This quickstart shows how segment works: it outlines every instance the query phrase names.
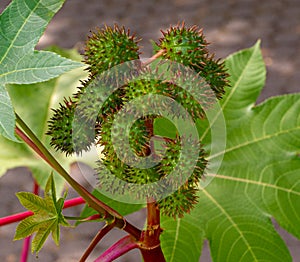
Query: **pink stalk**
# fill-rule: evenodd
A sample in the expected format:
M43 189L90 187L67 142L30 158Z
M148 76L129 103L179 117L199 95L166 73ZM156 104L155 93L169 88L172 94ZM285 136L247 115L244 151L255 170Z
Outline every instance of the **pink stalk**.
M101 241L104 236L112 230L115 225L114 222L110 224L106 224L103 228L101 228L90 244L80 259L79 262L85 262L88 257L94 249L99 242Z
M27 211L23 212L0 218L0 226L6 225L9 224L20 221L34 214L34 213L30 211ZM86 203L82 197L77 197L77 198L66 200L64 204L64 208L67 208Z
M84 222L88 221L97 220L101 218L101 215L100 214L97 214L93 215L89 217L82 220L82 221L86 221Z
M85 200L81 197L76 197L78 198L69 199L71 200L66 200L64 204L64 209L67 208L75 206L82 204L86 203L85 202Z
M31 236L29 236L24 239L23 244L21 255L20 262L25 262L27 261L30 245ZM33 193L37 195L39 194L39 186L36 181L37 180L34 180L34 184Z
M29 236L25 238L23 242L23 245L21 255L20 262L25 262L27 261L30 245L31 236Z
M24 212L15 214L1 218L0 219L0 226L6 225L9 224L20 221L34 214L34 213L30 211L26 211Z
M133 238L129 235L127 235L114 244L96 259L94 262L110 262L123 255L131 250L139 247L138 245Z

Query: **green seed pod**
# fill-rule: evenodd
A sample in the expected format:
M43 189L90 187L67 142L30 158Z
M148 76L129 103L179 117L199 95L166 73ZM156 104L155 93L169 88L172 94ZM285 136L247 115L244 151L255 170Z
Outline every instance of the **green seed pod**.
M148 155L149 155L150 146L149 142L151 137L151 134L147 128L147 122L151 122L153 121L152 117L142 117L144 118L137 119L133 124L131 127L129 135L129 143L134 152L137 156L144 157Z
M69 155L75 152L80 152L83 150L88 150L93 141L95 135L89 134L91 130L86 130L84 126L80 133L74 134L73 129L73 122L76 105L71 99L67 100L65 97L64 104L60 104L60 106L58 109L54 109L54 114L49 121L48 130L46 134L51 136L51 140L50 144L56 149Z
M193 172L189 177L188 180L189 183L197 185L201 178L207 165L206 154L202 148L198 141L192 141L194 140L189 138L183 139L183 137L178 137L174 140L168 140L168 143L166 145L166 151L164 156L160 163L159 168L159 172L164 176L171 173L175 166L178 174L184 174L187 167L194 167ZM170 182L174 185L179 185L187 182L187 179L184 177L176 176L176 178L170 178ZM194 149L196 146L199 150L197 161L193 160ZM185 152L181 151L184 145L183 140L186 143ZM189 151L189 146L194 148ZM181 157L180 162L179 161L179 156Z
M205 158L205 153L197 141L191 141L187 139L189 145L194 146L199 146L199 156L196 162L191 161L191 154L194 154L192 149L190 153L186 151L183 155L181 151L183 145L182 144L182 139L178 138L174 140L169 140L167 146L168 147L162 160L159 165L159 172L162 178L163 177L170 174L176 166L176 177L169 177L168 183L173 187L179 188L178 190L169 195L158 202L162 214L173 217L177 216L182 217L184 213L189 211L193 206L196 202L196 194L197 190L196 189L201 178L202 177L207 164L207 160ZM192 174L188 178L184 177L180 177L180 175L185 173L187 167L194 167ZM179 164L179 155L182 158Z
M162 213L163 214L167 216L176 218L177 217L183 217L185 213L189 213L190 211L197 202L197 188L194 186L190 186L189 184L185 184L187 185L182 186L176 191L171 195L163 199L158 202L160 209Z
M96 168L99 178L98 187L108 192L112 193L124 194L123 190L130 190L131 184L142 185L158 181L161 175L157 172L156 167L146 169L133 167L128 165L124 162L129 159L126 156L126 151L124 155L125 159L119 159L118 155L116 154L114 146L111 139L112 132L118 132L113 134L123 140L119 143L126 143L127 138L128 139L133 153L138 156L141 157L147 156L149 152L149 148L150 134L147 129L145 122L150 120L147 118L141 118L134 122L130 129L129 135L129 139L124 135L124 128L121 124L117 123L117 128L112 129L113 122L113 118L105 121L101 126L98 144L103 146L102 154L103 156L103 160L98 162L98 167ZM131 196L139 198L145 198L152 190L141 190L137 191L133 191ZM126 188L120 185L120 180L127 182Z
M211 94L205 94L202 89L202 95L199 91L198 97L194 97L188 90L196 87L203 84L201 83L196 83L186 77L183 77L182 81L186 80L186 81L184 90L182 87L169 82L165 82L158 80L150 79L152 80L147 80L143 79L134 81L127 84L126 88L124 95L122 99L124 104L136 98L144 95L153 94L159 95L171 98L187 110L187 111L194 119L198 118L202 118L204 115L203 106L208 107L212 102ZM139 108L140 111L143 111L143 107L146 112L149 105L155 108L159 108L161 112L168 111L174 115L178 115L178 108L170 108L170 105L162 100L158 99L156 100L154 99L148 103L150 104L141 104ZM203 102L202 104L199 103L200 97ZM205 83L202 85L205 86Z
M130 35L130 32L123 27L121 28L116 25L115 24L113 28L106 25L104 29L99 29L95 32L92 32L92 35L88 39L86 43L85 56L85 62L90 66L89 70L93 76L94 75L104 71L114 66L127 61L139 59L139 52L138 41L134 35Z
M122 97L124 96L124 92L122 88L117 89L115 92L110 93L110 89L112 89L114 83L112 83L103 77L100 79L91 79L91 78L86 81L82 82L82 86L80 87L78 92L74 95L74 99L78 100L77 105L77 113L83 118L89 121L97 122L102 123L105 119L111 115L115 114L121 108L122 104ZM108 90L107 92L104 90Z
M224 63L214 59L214 55L209 55L207 47L208 44L204 38L202 30L195 26L188 28L181 26L172 27L166 32L162 32L163 36L157 45L160 50L163 50L162 57L174 61L181 63L186 66L188 66L195 70L208 83L218 99L220 99L224 93L224 88L229 85L227 78L228 75L224 66Z
M205 55L209 52L206 47L208 43L206 41L203 35L202 30L195 26L187 28L183 24L170 28L167 32L162 31L163 37L159 39L159 43L157 44L160 49L164 50L163 57L182 64L186 66L191 66L200 63Z
M220 59L216 60L214 59L214 55L210 55L212 56L206 56L204 60L200 63L193 67L197 73L198 71L201 77L202 77L210 84L211 88L215 93L217 98L220 99L225 92L224 89L225 87L229 86L228 76L229 76L226 69L225 68L225 63L220 61Z

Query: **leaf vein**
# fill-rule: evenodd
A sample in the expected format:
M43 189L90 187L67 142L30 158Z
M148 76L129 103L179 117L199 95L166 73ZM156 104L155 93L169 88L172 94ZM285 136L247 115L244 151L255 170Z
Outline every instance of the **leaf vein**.
M9 52L14 45L14 44L20 33L22 31L26 24L29 19L32 15L37 9L39 5L39 4L38 2L34 8L33 8L24 21L24 22L17 32L15 36L12 40L11 43L4 54L0 61L1 64L2 62L6 57Z
M215 198L204 189L202 190L204 193L204 194L212 201L225 216L235 229L240 235L243 241L247 247L251 254L254 259L254 261L258 261L258 260L254 253L252 249L252 247L248 242L244 236L243 232L239 229L238 225L236 224L232 218L226 211L217 201Z

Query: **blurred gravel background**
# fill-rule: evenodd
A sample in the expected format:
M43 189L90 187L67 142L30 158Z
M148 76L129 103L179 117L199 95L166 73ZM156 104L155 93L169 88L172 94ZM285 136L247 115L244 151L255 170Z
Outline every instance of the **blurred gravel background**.
M124 25L143 39L141 43L144 47L142 57L151 57L151 46L150 39L156 40L161 36L160 29L165 29L183 20L189 25L195 24L203 28L207 39L211 43L210 50L216 53L216 56L224 58L232 52L252 46L258 39L262 39L262 49L267 68L267 82L259 101L269 96L300 91L300 4L299 0L231 0L225 1L209 0L87 0L67 0L64 6L49 25L37 48L42 48L55 44L65 48L81 48L90 29L106 24L111 25L115 22ZM51 240L47 242L38 259L31 255L29 261L55 262L70 262L77 261L94 235L95 230L100 226L96 224L82 224L76 230L64 229L60 248L56 247ZM17 212L24 211L14 196L15 192L22 190L31 190L30 175L27 169L19 168L2 177L0 181L0 217ZM22 241L11 242L16 224L0 227L0 261L11 262L18 261L22 244ZM295 262L300 261L300 242L282 230L278 229L284 239L287 243ZM104 249L112 244L113 238L105 238L97 248L88 261L93 261ZM117 261L140 261L141 259L137 251L133 251ZM144 219L144 212L130 215L129 220L142 226ZM210 262L209 249L206 244L200 262ZM0 10L4 9L10 1L6 0L0 0ZM113 235L118 238L124 234L116 230ZM72 191L69 196L76 196Z

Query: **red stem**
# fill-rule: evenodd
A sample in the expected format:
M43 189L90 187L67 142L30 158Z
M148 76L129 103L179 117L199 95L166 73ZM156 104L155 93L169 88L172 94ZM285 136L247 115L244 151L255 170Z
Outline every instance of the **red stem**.
M155 262L164 262L166 261L162 252L159 239L161 234L162 230L160 226L160 211L158 205L154 199L148 199L147 206L147 229L143 233L141 240L141 243L139 247L145 262L150 262L155 260Z
M97 220L101 218L101 215L100 214L97 214L93 215L82 220L80 221L85 222L90 221Z
M64 208L67 208L75 206L82 204L86 203L85 202L85 200L81 197L76 197L78 198L69 199L71 200L66 200L64 204Z
M24 211L26 212L19 213L4 217L0 218L0 226L2 226L16 222L20 221L34 214L33 212L29 211Z
M126 253L133 249L138 248L138 245L133 238L129 235L127 235L121 239L113 245L97 258L94 262L110 262L121 256Z
M23 246L22 248L20 262L25 262L27 261L30 245L31 236L29 236L25 238L23 242ZM36 195L40 194L39 193L39 186L36 181L35 179L34 182L33 193Z
M87 249L84 253L79 261L80 262L84 262L91 253L95 247L108 232L113 229L114 225L115 227L114 223L110 223L112 224L107 224L100 230L99 231L90 244Z
M16 134L29 146L45 161L52 167L55 169L55 168L52 164L45 156L42 151L38 148L34 142L26 136L26 134L21 131L17 126L15 129Z
M29 236L25 238L23 242L23 245L21 255L20 262L26 262L28 257L30 245L31 236Z
M159 262L166 262L165 258L162 251L161 247L160 245L152 249L140 249L141 253L142 253L143 261L146 262L154 262L152 261Z
M9 224L20 221L34 214L33 212L29 211L25 211L25 212L14 214L6 217L0 218L0 226L6 225ZM64 204L64 208L67 208L86 203L82 197L77 197L77 198L66 200Z

